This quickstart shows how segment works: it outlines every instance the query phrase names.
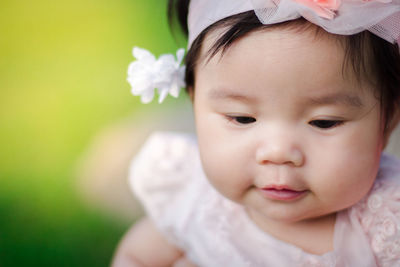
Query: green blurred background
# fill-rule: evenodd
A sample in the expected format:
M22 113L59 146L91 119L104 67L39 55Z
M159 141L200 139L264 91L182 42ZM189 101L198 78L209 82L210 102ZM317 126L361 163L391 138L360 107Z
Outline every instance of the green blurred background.
M96 135L109 125L121 120L134 121L153 108L157 109L156 104L144 107L139 104L139 98L130 96L130 88L125 80L127 66L132 59L131 50L133 45L147 48L156 54L175 51L178 45L171 35L166 22L166 0L84 0L54 1L2 0L0 4L0 223L0 266L109 266L113 252L120 238L135 218L131 216L119 216L85 200L79 187L79 169L82 164L82 158ZM172 109L181 104L182 100L169 100L165 106Z
M125 80L127 66L132 59L131 50L133 45L144 47L157 54L175 51L178 46L186 45L174 41L166 22L166 0L83 0L55 1L1 0L0 5L0 232L0 266L109 266L114 251L120 238L137 217L137 210L130 206L129 190L125 186L127 159L133 153L134 143L140 143L150 128L149 124L157 125L157 120L148 115L160 112L165 116L165 109L178 110L188 102L184 97L177 100L169 98L161 108L155 103L145 106L140 104L138 98L131 96L129 86ZM397 151L400 156L400 142L397 140ZM114 178L120 182L115 187L112 182ZM172 124L163 118L164 125Z

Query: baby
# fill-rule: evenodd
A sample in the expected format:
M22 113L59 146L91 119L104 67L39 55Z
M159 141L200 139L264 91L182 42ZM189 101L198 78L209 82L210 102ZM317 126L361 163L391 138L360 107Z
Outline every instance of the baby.
M170 12L176 10L178 18L189 36L185 75L186 88L193 103L197 137L176 133L157 133L151 136L133 163L130 180L132 188L143 204L149 216L134 225L120 245L114 260L114 266L304 266L400 266L400 161L381 153L400 118L400 58L398 41L400 37L400 1L358 0L234 0L193 0L189 1L170 1ZM139 61L131 65L129 73L134 94L141 95L145 103L154 97L154 86L159 89L161 100L169 93L177 97L183 71L179 64L183 52L178 52L178 62L171 61L172 55L162 56L158 61L144 50L136 49L134 53Z

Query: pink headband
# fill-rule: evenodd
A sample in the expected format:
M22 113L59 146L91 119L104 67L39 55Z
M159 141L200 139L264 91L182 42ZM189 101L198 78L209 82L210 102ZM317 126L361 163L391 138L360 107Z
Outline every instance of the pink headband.
M400 42L400 0L217 0L192 0L189 7L188 27L189 29L189 48L197 36L206 28L216 22L224 18L247 11L254 10L261 23L268 25L295 19L302 17L315 24L323 28L328 32L336 34L347 35L355 34L365 30L368 30L378 36L392 43Z

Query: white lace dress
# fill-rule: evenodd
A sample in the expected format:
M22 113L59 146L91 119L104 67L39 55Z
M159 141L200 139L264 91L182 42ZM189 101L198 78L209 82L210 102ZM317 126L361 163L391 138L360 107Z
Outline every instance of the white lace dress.
M221 196L208 182L202 169L195 138L190 135L174 133L156 133L151 136L133 162L129 179L132 189L141 201L149 215L166 238L186 252L187 257L199 266L208 267L283 266L330 266L345 267L400 266L400 161L385 155L382 158L378 177L370 193L354 206L338 214L334 232L334 250L322 255L309 254L297 247L274 238L261 230L249 219L243 207Z

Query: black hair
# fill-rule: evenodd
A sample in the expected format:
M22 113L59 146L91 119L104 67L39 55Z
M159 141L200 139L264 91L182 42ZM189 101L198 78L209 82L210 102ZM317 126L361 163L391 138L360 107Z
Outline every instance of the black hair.
M351 66L356 76L360 81L362 77L366 78L375 85L381 104L382 114L385 120L385 129L389 128L396 111L400 109L400 52L398 44L392 44L368 31L364 31L357 34L345 36L341 35L335 35L344 43L345 60L342 67ZM195 78L195 69L199 59L203 41L209 32L222 27L226 29L210 49L207 54L212 57L220 51L224 52L232 44L248 33L272 27L294 27L300 29L304 29L313 25L304 19L299 19L272 25L263 25L252 10L225 18L211 25L201 32L193 42L185 58L186 70L185 74L186 90L190 93L194 90ZM188 37L187 19L190 0L168 0L168 17L171 28L173 29L176 21L184 34ZM320 27L316 27L316 33L323 31Z

